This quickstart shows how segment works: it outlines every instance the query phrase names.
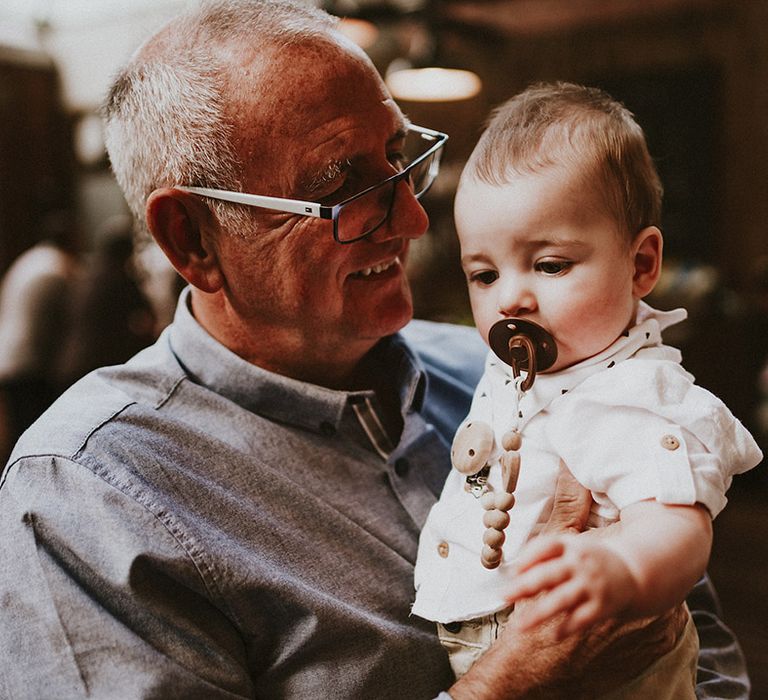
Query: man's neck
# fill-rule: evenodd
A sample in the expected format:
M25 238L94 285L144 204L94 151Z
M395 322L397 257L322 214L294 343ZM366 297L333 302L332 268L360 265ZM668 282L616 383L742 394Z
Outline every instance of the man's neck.
M223 321L229 317L218 309L211 309L207 301L192 294L192 312L198 322L214 338L243 359L268 371L302 381L331 389L352 391L373 390L378 398L380 419L394 445L399 441L403 426L399 389L377 340L360 341L354 344L347 342L334 344L320 339L310 342L282 329L260 329L256 343L253 331L247 331L241 324Z
M367 355L378 341L374 339L351 342L304 335L283 327L251 329L233 314L228 314L212 300L195 294L194 289L191 298L191 310L198 323L215 339L244 360L271 372L316 385L337 390L374 389L373 385L364 387L359 384L366 375L360 369Z

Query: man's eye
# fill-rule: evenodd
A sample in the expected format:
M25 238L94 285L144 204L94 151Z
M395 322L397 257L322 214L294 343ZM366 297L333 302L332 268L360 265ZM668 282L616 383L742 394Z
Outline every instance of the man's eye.
M318 199L319 203L332 206L346 199L362 190L364 186L360 178L353 172L347 172L330 186L322 198Z
M346 198L350 190L354 190L360 180L350 159L334 161L312 181L309 188L314 194L311 200L327 205L333 205Z
M498 278L498 273L494 271L489 270L487 271L482 271L470 274L469 278L471 282L477 283L486 286L493 284Z
M536 271L541 272L547 275L556 275L566 271L572 266L572 262L564 260L544 260L536 263L535 266Z
M394 167L398 172L402 172L408 163L408 159L403 152L396 152L388 155L388 160Z

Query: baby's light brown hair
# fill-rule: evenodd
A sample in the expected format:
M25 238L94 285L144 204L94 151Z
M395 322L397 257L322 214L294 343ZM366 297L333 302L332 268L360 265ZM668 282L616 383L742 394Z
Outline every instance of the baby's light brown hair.
M552 166L563 166L576 171L586 188L598 188L608 213L630 239L645 227L660 224L662 193L662 185L648 149L644 133L631 112L600 89L562 82L548 84L542 83L531 86L496 109L468 162L463 177L473 176L489 184L499 186L505 184L510 176L536 172Z

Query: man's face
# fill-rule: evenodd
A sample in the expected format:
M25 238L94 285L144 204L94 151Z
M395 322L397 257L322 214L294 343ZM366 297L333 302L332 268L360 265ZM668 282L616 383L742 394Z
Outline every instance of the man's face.
M469 286L471 304L477 327L487 342L490 327L501 318L518 317L538 323L552 334L558 346L558 362L548 371L556 371L599 353L615 341L628 326L633 316L636 300L633 292L634 260L633 248L620 231L617 223L605 214L594 192L586 191L581 181L565 169L552 167L533 174L513 175L505 185L495 186L469 178L463 179L456 200L456 224L461 244L462 262Z
M404 270L409 240L421 236L427 228L427 216L404 182L399 184L389 220L367 239L343 246L334 241L331 221L253 208L250 231L222 233L217 244L230 302L241 337L235 350L249 359L268 365L260 356L266 343L274 355L287 357L301 348L330 362L334 355L359 357L379 339L398 330L412 317L411 294ZM334 203L394 174L403 144L404 120L372 66L362 57L335 46L291 47L278 52L262 74L244 57L234 90L236 105L233 117L240 124L235 143L246 165L243 191L266 195Z

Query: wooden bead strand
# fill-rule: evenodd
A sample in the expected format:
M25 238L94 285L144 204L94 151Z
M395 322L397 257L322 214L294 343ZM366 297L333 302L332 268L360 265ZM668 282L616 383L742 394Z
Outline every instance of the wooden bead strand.
M522 444L522 437L518 429L514 428L506 432L502 437L502 446L505 451L518 451Z
M488 342L495 355L511 368L515 383L506 382L509 388L516 391L518 408L524 394L531 389L538 372L547 370L555 363L558 353L556 342L549 332L537 324L526 319L508 318L495 322L489 331ZM500 566L505 535L504 531L510 520L509 512L515 503L514 492L516 488L520 471L522 438L519 428L520 424L516 421L501 437L503 452L500 457L501 474L501 491L487 493L482 496L481 503L484 509L483 522L486 528L483 538L482 563L488 570Z
M519 451L522 444L522 437L518 429L514 428L505 433L502 437L502 446L504 450L500 458L502 474L502 490L485 494L481 499L481 504L485 511L483 518L483 523L486 528L483 538L483 547L481 553L481 562L486 569L494 569L500 565L502 558L502 550L505 539L504 531L510 520L509 512L515 504L515 491L519 474L521 460Z

